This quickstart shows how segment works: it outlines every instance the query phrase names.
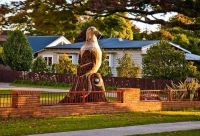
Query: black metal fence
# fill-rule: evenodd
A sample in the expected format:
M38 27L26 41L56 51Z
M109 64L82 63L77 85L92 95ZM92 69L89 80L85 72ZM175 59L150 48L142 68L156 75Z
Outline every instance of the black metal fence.
M41 105L58 105L67 104L77 104L94 103L114 103L121 103L122 101L122 92L120 91L111 91L107 92L99 91L89 91L91 92L86 91L82 90L84 91L80 91L62 92L45 92L41 93L40 97L40 101ZM67 97L69 98L65 101L62 101ZM104 96L105 99L102 99L102 96Z
M166 88L166 84L170 86L171 86L171 81L169 80L152 79L142 78L132 78L114 77L102 77L104 82L105 86L112 86L122 88L122 87L131 88L139 88L142 90L161 90ZM53 81L61 83L66 83L71 84L75 81L76 75L61 74L51 73L39 73L19 71L8 71L0 70L0 82L6 82L10 83L14 81L14 80L21 79L35 80L46 81Z

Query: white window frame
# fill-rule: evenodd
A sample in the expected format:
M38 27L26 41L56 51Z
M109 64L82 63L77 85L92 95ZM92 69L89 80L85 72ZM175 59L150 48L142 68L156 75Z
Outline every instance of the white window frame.
M51 63L52 66L53 64L53 55L43 55L43 57L45 60L48 66L50 66L50 63ZM51 62L49 63L49 59L47 58L51 58ZM46 58L48 59L45 59Z
M106 60L108 60L110 68L111 67L113 67L113 62L114 64L113 59L113 54L107 54L106 56Z

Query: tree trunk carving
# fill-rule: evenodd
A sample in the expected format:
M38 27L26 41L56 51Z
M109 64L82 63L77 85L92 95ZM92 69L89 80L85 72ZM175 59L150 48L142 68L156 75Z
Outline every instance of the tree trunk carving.
M64 96L66 97L59 102L61 103L68 103L87 102L107 102L103 80L100 74L98 73L97 72L101 64L102 54L101 50L98 44L95 34L100 34L100 32L94 27L90 27L87 29L86 36L86 41L84 45L81 48L78 61L79 65L77 67L77 76L75 82L74 82L72 87L68 96ZM76 91L76 92L80 91L80 93L72 93ZM83 90L85 90L85 92L83 95Z

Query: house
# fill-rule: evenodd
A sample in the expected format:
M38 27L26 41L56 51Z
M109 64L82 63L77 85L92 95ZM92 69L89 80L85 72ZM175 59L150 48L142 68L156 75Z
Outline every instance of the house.
M34 54L34 58L36 58L38 56L38 52L42 52L44 49L44 48L48 47L52 47L67 44L68 44L72 43L63 36L27 36L28 41L32 49ZM49 65L53 64L50 62L52 62L51 57L53 55L44 55L46 54L42 55L45 59L47 61L48 65Z
M143 55L145 55L148 48L154 44L155 44L160 41L158 40L150 40L134 41L118 38L106 38L108 39L103 39L99 40L99 45L105 50L107 54L107 58L109 62L109 66L112 68L112 72L113 76L117 76L117 73L116 68L118 64L118 63L117 59L122 57L124 55L124 51L128 52L133 56L133 60L138 66L142 67L142 59ZM43 56L44 58L48 56L50 58L47 60L51 60L51 61L50 65L58 62L59 55L66 54L68 55L71 60L73 64L78 64L78 59L79 51L84 42L77 42L79 43L65 44L57 46L47 46L43 49L37 52L39 56ZM185 52L186 60L192 60L192 61L196 60L200 60L200 56L193 54L189 51L171 42L170 41L170 45L176 48Z

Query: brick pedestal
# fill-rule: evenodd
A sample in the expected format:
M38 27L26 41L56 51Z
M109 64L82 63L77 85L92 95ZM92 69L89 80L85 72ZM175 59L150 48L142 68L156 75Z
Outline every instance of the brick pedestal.
M125 103L129 103L136 102L140 101L140 89L138 88L119 88L116 90L124 92L123 93L122 102Z

